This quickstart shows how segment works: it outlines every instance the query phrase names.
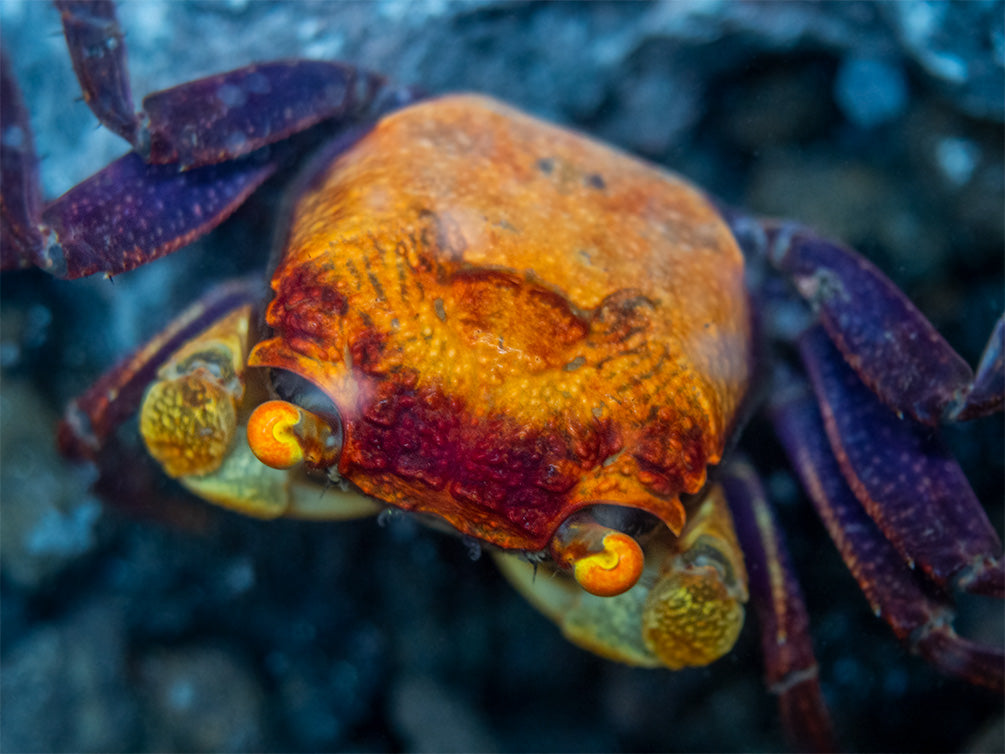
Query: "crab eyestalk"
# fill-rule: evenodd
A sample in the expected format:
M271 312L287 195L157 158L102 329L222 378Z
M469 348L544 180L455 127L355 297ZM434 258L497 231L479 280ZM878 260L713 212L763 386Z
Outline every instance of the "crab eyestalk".
M312 468L328 468L337 462L341 447L338 435L324 418L286 401L272 400L258 406L249 418L247 430L249 446L256 457L264 464L273 468L285 470L303 463Z
M575 579L584 590L596 596L607 597L615 596L626 592L637 582L643 571L644 555L640 546L632 537L617 530L606 527L584 516L576 516L565 521L555 534L550 546L555 561L571 571Z

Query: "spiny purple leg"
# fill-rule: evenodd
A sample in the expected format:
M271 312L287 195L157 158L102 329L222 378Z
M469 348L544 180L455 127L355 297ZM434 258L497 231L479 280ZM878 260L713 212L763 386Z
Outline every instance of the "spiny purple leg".
M86 102L102 124L131 143L136 144L138 121L134 112L122 33L116 18L114 4L111 0L56 0L73 65Z
M148 121L145 138L149 144L138 148L152 163L180 163L183 168L220 162L242 156L328 119L347 120L354 117L376 115L387 94L384 79L351 66L332 62L301 60L259 64L197 80L147 96L142 103Z
M58 431L58 440L61 453L70 458L96 460L106 441L118 426L137 410L144 392L160 367L180 346L229 312L248 304L258 306L264 298L266 291L264 281L257 275L218 285L187 309L164 330L104 374L94 385L68 405Z
M897 418L862 382L841 356L819 324L806 331L799 339L800 353L810 375L822 412L828 439L847 482L875 522L909 565L916 563L938 583L945 586L955 576L968 591L1002 596L1005 591L1001 542L959 466L932 429L916 423L909 417Z
M925 424L935 425L961 401L974 383L972 370L907 298L873 265L854 251L819 237L799 225L768 226L770 262L792 281L803 298L809 302L835 344L863 381L894 411L909 414Z
M836 751L836 746L830 719L819 685L818 669L811 642L808 617L799 586L789 563L789 556L759 481L752 467L745 462L735 462L725 469L720 479L729 501L746 561L750 582L751 597L761 625L762 649L765 660L765 683L778 697L781 714L786 731L796 749L810 751Z
M1002 691L1005 659L1000 649L978 645L956 635L951 626L953 614L951 604L943 592L907 567L895 549L879 530L848 487L826 441L823 423L813 397L805 383L793 375L778 375L769 405L772 421L801 482L846 564L866 596L873 611L890 625L896 636L944 671L996 690Z
M28 114L5 53L0 49L0 269L16 269L29 267L36 263L36 253L42 246L42 236L38 226L41 213L41 201L37 160L30 128Z
M220 224L275 170L276 160L257 154L238 161L179 172L176 166L147 165L137 153L129 153L51 203L43 213L43 222L55 235L42 254L40 267L59 277L73 279L98 272L113 275L128 271L180 248Z
M1005 402L1005 315L999 318L978 365L973 387L957 410L948 418L963 421L1001 411Z

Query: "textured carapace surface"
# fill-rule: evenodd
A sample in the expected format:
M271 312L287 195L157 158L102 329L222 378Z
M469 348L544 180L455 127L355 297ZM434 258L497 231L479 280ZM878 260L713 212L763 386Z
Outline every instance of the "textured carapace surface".
M679 533L685 517L678 494L701 489L708 464L718 461L749 376L750 328L740 252L728 229L703 195L683 181L606 147L481 97L454 96L419 104L389 116L317 178L296 209L288 246L271 283L276 294L266 316L275 336L256 346L250 364L287 369L315 383L337 404L343 422L344 444L338 471L366 493L399 507L438 515L466 534L505 548L542 550L557 527L575 510L598 501L647 510Z

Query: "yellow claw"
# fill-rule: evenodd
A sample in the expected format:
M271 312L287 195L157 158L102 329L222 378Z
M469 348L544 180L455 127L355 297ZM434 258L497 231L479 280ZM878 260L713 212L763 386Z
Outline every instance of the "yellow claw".
M643 638L648 646L669 669L704 666L723 656L733 648L744 623L744 605L727 587L716 570L710 566L691 572L677 573L655 584L648 598L642 617Z
M747 597L747 576L731 515L720 487L714 486L692 514L688 526L675 543L674 553L665 560L660 578L653 585L641 617L643 637L650 649L671 669L707 665L732 649L743 626Z
M256 457L265 465L278 469L288 469L303 462L314 467L327 467L335 463L340 449L337 438L326 420L302 408L282 400L272 400L259 405L250 416L247 425L248 443Z
M540 578L539 569L549 567L503 551L494 554L505 575L537 608L560 626L568 639L596 654L637 666L678 668L706 665L730 651L741 630L747 598L747 576L731 516L721 487L713 484L704 499L689 507L689 522L679 537L660 527L646 535L646 566L633 587L609 597L593 590L593 584L584 583L575 567L579 561L610 558L615 574L635 557L617 555L621 538L631 539L579 516L561 526L551 546L556 565L573 573L580 585L567 578Z
M155 383L148 390L140 415L140 431L149 451L171 477L177 477L209 473L217 469L228 451L237 423L233 394L203 374L197 373Z
M566 521L552 540L551 549L556 561L571 569L575 579L584 590L596 596L609 597L624 593L635 585L642 573L644 565L644 556L640 546L632 537L584 518Z
M237 405L244 396L243 367L247 347L250 306L244 306L230 313L182 346L158 371L157 379L148 389L140 410L140 431L150 453L172 477L210 474L218 469L229 451L237 425Z

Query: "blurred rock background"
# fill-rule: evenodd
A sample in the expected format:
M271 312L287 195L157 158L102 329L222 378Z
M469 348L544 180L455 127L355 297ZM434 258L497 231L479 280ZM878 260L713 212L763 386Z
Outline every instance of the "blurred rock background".
M625 669L576 650L507 588L485 557L474 562L463 542L424 530L404 516L345 524L258 523L192 503L166 480L162 495L184 506L160 523L104 507L89 490L94 473L64 463L54 451L53 427L65 402L218 277L267 259L267 195L207 239L149 267L114 279L62 283L31 272L5 275L0 283L0 631L0 747L5 751L702 751L773 751L784 747L773 700L761 687L756 625L751 619L736 652L711 668L677 673ZM899 284L973 363L1003 303L1005 12L1000 2L803 3L687 2L553 4L484 1L231 2L130 2L121 7L135 96L256 60L301 56L350 60L434 92L476 89L607 140L689 176L726 201L764 213L800 218L866 252ZM905 652L874 617L766 437L756 444L809 600L825 692L846 748L885 751L1004 750L1001 699L935 673ZM46 194L54 197L123 152L122 144L98 127L79 95L53 8L35 0L0 0L0 34L32 112ZM1002 531L1003 428L999 417L947 433L997 527ZM1002 607L966 599L958 623L964 634L1002 645Z

